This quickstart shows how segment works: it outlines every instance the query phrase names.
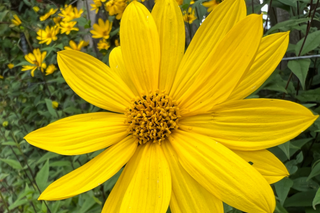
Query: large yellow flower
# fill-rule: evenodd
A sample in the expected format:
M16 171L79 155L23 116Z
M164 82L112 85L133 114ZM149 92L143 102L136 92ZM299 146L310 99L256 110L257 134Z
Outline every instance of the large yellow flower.
M58 39L57 35L59 32L59 27L57 26L51 27L47 26L45 30L40 29L40 30L37 31L37 39L40 41L39 44L46 43L46 45L49 45L52 41L56 41Z
M93 34L92 37L93 38L100 38L107 39L109 38L109 34L112 28L112 22L109 22L109 20L106 20L105 22L100 18L99 17L98 24L95 23L93 26L93 28L94 30L89 31Z
M62 17L64 22L68 22L74 20L72 19L80 18L82 13L83 13L83 9L78 10L76 7L72 7L72 5L66 5L64 9L62 8L60 9L61 13L58 15Z
M217 7L201 25L184 54L185 32L184 23L177 2L173 0L157 1L151 15L141 3L134 1L129 4L123 15L120 28L121 47L116 48L111 52L110 61L111 68L93 57L78 51L67 50L58 53L58 63L65 80L73 90L85 100L99 107L117 113L101 112L78 115L62 119L29 134L25 138L30 144L47 150L65 155L78 155L106 148L102 153L84 165L51 184L40 196L39 200L56 200L68 198L87 191L99 185L110 178L124 166L122 173L104 205L102 212L106 213L129 212L165 213L169 205L172 212L194 213L196 212L223 213L222 201L243 211L251 213L265 212L272 213L275 208L275 196L269 184L277 181L288 175L286 168L267 148L281 144L295 137L311 125L317 117L309 110L301 105L289 101L270 99L244 99L261 85L270 75L282 58L288 45L288 33L278 33L262 38L263 29L261 15L246 15L246 7L243 0L226 0Z
M90 4L92 8L91 7L91 11L94 10L95 10L96 15L97 14L99 10L99 9L102 5L101 0L93 0L94 4Z
M29 54L25 55L25 59L31 64L29 65L24 65L21 71L26 71L31 70L31 76L34 77L34 72L38 67L43 73L43 69L47 68L46 67L46 63L43 62L46 56L47 52L45 51L41 53L40 49L35 49L34 48L33 53L27 53Z
M51 8L49 11L50 12L48 12L44 15L40 17L40 21L44 21L49 18L49 17L55 13L56 13L56 12L58 9Z
M78 28L74 26L78 23L76 22L61 22L60 24L61 34L66 33L68 35L69 35L71 31L79 31L79 28Z
M123 12L125 9L127 5L126 0L109 0L105 5L105 9L108 11L110 16L116 15L116 19L121 19Z

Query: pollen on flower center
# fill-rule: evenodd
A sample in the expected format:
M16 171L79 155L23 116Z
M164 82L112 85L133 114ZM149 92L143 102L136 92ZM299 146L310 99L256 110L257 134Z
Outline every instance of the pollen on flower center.
M172 131L178 128L178 123L180 116L179 109L176 102L164 92L155 92L148 95L144 95L140 98L133 99L131 106L127 110L126 114L127 118L125 123L129 124L128 131L130 133L136 138L138 139L140 144L143 144L149 142L157 143L161 144L162 141L171 134Z

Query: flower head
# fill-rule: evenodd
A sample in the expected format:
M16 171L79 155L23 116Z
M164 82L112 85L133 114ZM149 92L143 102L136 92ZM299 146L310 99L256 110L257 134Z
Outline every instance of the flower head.
M52 101L52 107L55 109L57 109L59 105L59 103L55 101Z
M55 14L58 9L51 8L49 11L50 12L48 12L44 15L40 17L40 21L44 21L50 17L51 15Z
M78 23L76 22L61 22L60 24L61 34L66 33L68 35L69 35L71 31L79 31L79 28L75 27L74 26Z
M18 26L22 23L20 19L17 15L13 15L13 19L10 21L16 26Z
M37 6L34 6L33 9L36 13L41 9Z
M189 7L188 10L189 11L183 11L183 18L186 23L192 24L193 21L197 19L197 17L195 15L195 10L193 8Z
M70 40L69 43L70 46L65 46L64 49L67 50L76 50L81 51L81 48L87 46L89 43L87 41L81 40L78 45L72 40Z
M105 5L105 9L110 13L108 14L112 16L117 14L116 19L121 19L123 12L127 5L126 0L108 0Z
M78 155L106 148L103 152L84 165L52 183L40 196L39 200L56 200L68 198L87 191L99 185L110 178L124 167L123 171L104 205L102 212L155 212L166 213L169 204L172 212L212 212L223 213L223 202L245 212L273 212L275 208L275 197L270 184L278 181L289 174L286 168L267 148L281 144L295 137L311 125L318 118L310 110L301 105L289 101L269 99L245 99L268 78L281 60L288 46L288 33L277 33L263 38L262 16L253 14L246 17L246 6L244 0L225 0L204 21L193 38L186 52L184 52L185 41L184 24L179 7L175 0L163 0L156 3L151 14L140 2L133 1L128 5L121 20L120 31L121 46L113 49L109 57L110 67L91 56L80 51L66 50L58 53L59 67L68 85L82 98L98 107L108 110L108 112L87 113L66 118L48 125L29 134L24 138L32 145L64 155Z
M46 56L47 52L45 51L41 53L40 49L35 49L34 48L33 53L28 53L30 54L25 55L25 59L31 64L29 65L24 65L21 71L24 71L31 70L31 76L34 77L34 72L37 68L41 70L43 73L43 69L47 68L46 67L46 63L43 62Z
M83 13L83 10L82 9L78 10L76 7L72 7L72 5L67 6L67 4L64 9L62 8L60 9L61 13L58 15L62 17L64 22L68 22L74 20L72 19L80 18L82 13Z
M216 6L218 6L219 3L218 0L213 0L206 2L202 3L202 5L208 8L207 11L207 12L211 12Z
M95 10L96 14L98 13L99 9L102 5L101 0L93 0L94 2L94 4L90 4L92 8L91 9L91 10Z
M12 69L14 66L14 64L10 63L7 65L9 69Z
M48 75L52 74L55 70L57 70L56 66L53 64L52 64L48 66L46 70L46 75Z
M108 42L104 39L102 39L98 42L97 47L99 50L104 50L102 49L107 50L108 50L110 46L109 42Z
M40 29L39 31L38 29L37 36L38 34L37 39L41 42L39 42L40 44L45 43L47 44L45 45L49 45L52 41L56 41L58 39L57 35L59 32L59 27L57 26L51 27L47 26L45 30Z
M100 18L99 17L98 24L93 25L94 30L89 31L94 35L91 37L96 38L102 38L107 39L109 38L109 34L112 28L112 22L109 22L109 20L106 20L105 22Z

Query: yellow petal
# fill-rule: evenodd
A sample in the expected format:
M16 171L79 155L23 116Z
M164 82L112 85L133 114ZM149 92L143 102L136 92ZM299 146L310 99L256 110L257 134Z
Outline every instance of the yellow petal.
M209 15L201 25L197 31L190 44L182 60L179 68L176 75L172 89L171 94L176 98L180 96L183 92L182 89L186 86L189 80L191 80L198 71L202 64L217 46L219 43L233 26L237 24L241 19L245 18L246 14L246 6L244 0L225 0L216 8L214 13L210 13ZM212 65L215 60L211 62Z
M120 32L120 36L123 58L126 68L128 71L131 78L139 93L147 93L151 90L154 91L158 89L160 54L160 43L156 25L150 12L140 3L136 1L132 1L127 7L125 12L121 20Z
M162 148L170 168L171 175L172 181L172 193L171 197L170 206L171 212L176 213L197 213L195 212L207 213L211 212L218 213L224 213L223 208L222 201L217 198L209 192L190 176L180 164L178 160L177 155L169 141L166 141L162 144Z
M152 11L152 15L156 23L159 34L160 40L161 59L160 62L159 85L159 90L169 92L173 83L176 72L181 60L184 53L185 45L185 29L184 22L182 16L181 10L178 5L176 1L168 0L159 0L155 5Z
M82 98L92 104L98 107L112 111L119 112L124 112L127 106L129 106L134 95L128 87L107 65L95 58L85 53L74 50L65 50L58 53L58 63L64 78L70 87Z
M185 93L177 99L181 100L180 107L190 110L183 113L181 113L186 115L205 113L214 105L224 102L232 91L235 88L242 76L253 61L261 40L263 30L262 25L262 16L258 15L250 15L243 19L235 26L228 33L218 45L214 52L208 55L206 60L204 61L199 69L199 75L189 87L185 89Z
M83 114L72 116L62 119L50 124L47 126L34 131L28 134L25 138L29 143L37 147L53 152L65 155L78 155L91 152L105 148L123 139L127 134L126 130L127 126L124 124L125 116L120 114L104 112Z
M40 194L39 200L59 200L68 198L82 193L92 189L98 186L109 179L119 171L128 161L134 153L136 149L137 145L134 139L130 136L129 136L120 142L114 145L103 152L87 163L66 175L49 185L41 195Z
M108 198L102 211L103 213L110 212L121 212L128 213L133 212L158 213L162 213L166 211L169 204L171 193L171 177L167 162L159 144L147 143L148 144L139 146L136 152L126 166L120 177Z
M180 121L179 125L183 130L195 132L213 137L217 141L231 149L247 151L260 150L275 146L285 142L297 136L306 129L316 120L318 116L314 116L310 110L299 104L289 101L270 99L244 99L230 102L216 106L212 111L212 114L205 114L188 117Z
M290 174L289 173L284 164L273 154L269 151L268 150L250 151L241 151L233 150L235 153L245 160L245 161L250 162L255 169L262 174L269 184L271 184L277 182L285 177L286 177Z
M185 132L179 130L170 135L169 139L177 154L180 162L184 169L199 183L206 189L218 198L229 205L246 212L251 213L273 212L275 208L275 199L274 194L270 186L260 173L256 170L248 163L223 145L206 136L198 134Z
M236 88L233 91L228 99L229 100L242 99L246 97L252 93L260 87L272 73L279 64L287 49L289 41L289 31L284 33L278 33L267 36L261 39L261 43L254 62L247 73L243 76Z
M124 64L121 48L121 46L113 48L113 49L110 54L109 58L110 68L125 82L134 94L135 96L139 96L139 94L132 81L129 75L129 73Z

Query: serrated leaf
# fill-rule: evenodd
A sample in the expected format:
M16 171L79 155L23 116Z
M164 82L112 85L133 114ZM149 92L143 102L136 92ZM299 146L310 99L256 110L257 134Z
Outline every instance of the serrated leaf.
M22 168L22 167L19 161L14 160L10 159L0 159L0 161L1 161L7 164L13 168L19 170L23 169Z
M286 199L290 189L293 185L293 181L292 180L288 178L285 178L280 181L274 184L275 185L275 189L278 197L281 204L282 205L283 205Z
M320 31L315 31L317 32L309 33L308 35L303 46L303 48L300 55L304 55L309 52L317 48L320 44ZM295 51L296 55L299 55L300 50L304 40L304 38L302 38L296 45Z
M312 205L315 210L316 210L316 207L314 207L318 204L320 204L320 187L317 191L317 192L312 202Z
M39 187L41 191L45 191L44 190L47 186L48 185L49 169L49 160L47 160L47 161L40 170L37 174L35 179L37 184Z
M291 71L297 76L301 84L303 89L305 90L305 81L309 70L310 62L311 62L310 59L297 59L299 60L295 60L289 61L288 66Z

